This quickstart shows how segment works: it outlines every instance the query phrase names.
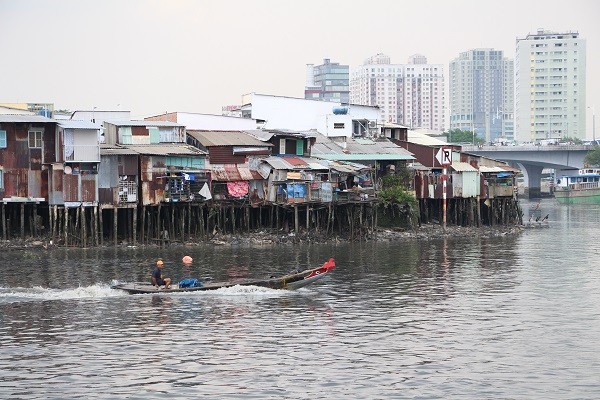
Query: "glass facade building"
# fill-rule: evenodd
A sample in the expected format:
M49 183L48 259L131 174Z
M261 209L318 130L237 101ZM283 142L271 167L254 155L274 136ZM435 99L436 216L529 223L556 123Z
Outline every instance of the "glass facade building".
M331 62L330 59L324 59L323 64L319 65L307 64L307 71L305 93L305 99L309 99L345 103L349 103L349 66Z

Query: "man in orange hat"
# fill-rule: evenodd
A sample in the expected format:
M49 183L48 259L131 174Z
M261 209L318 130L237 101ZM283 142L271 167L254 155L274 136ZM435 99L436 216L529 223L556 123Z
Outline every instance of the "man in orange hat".
M159 288L164 285L165 289L169 288L171 283L171 279L162 275L162 270L164 266L164 263L162 259L158 259L156 263L156 267L152 274L152 284L157 287Z

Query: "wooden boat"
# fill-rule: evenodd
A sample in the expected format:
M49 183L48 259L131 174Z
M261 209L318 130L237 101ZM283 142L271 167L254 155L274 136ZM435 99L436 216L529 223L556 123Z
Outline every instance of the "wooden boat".
M200 291L204 291L237 286L256 286L277 289L297 289L313 283L321 279L330 273L335 267L335 260L331 258L321 266L317 268L305 270L301 272L296 272L277 277L272 277L265 279L242 279L220 282L199 282L197 286L187 287L183 287L179 284L173 284L167 289L163 287L158 288L147 282L119 283L110 287L114 289L124 290L131 294L164 293L170 293Z

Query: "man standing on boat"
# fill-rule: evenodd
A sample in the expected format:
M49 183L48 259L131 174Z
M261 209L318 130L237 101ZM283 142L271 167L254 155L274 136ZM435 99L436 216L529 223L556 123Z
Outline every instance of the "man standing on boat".
M164 285L165 289L168 289L171 283L171 279L162 275L162 270L164 266L164 261L163 263L162 259L158 259L156 263L156 267L153 272L152 275L152 284L158 288L159 288Z

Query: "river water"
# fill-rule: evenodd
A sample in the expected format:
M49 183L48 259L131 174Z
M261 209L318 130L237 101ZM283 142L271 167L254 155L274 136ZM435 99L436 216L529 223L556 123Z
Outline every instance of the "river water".
M320 399L600 399L600 227L600 206L559 206L550 198L540 203L543 216L548 214L549 226L525 230L520 235L491 238L455 238L399 242L323 244L249 247L231 246L154 249L68 249L3 251L0 256L0 399L130 398L135 399L191 398ZM317 284L293 292L249 287L186 294L130 295L109 288L112 281L148 280L155 258L164 257L166 274L178 279L188 275L218 279L241 276L261 277L317 266L332 256L338 265L333 274ZM190 271L185 271L178 260L187 253L196 259Z

